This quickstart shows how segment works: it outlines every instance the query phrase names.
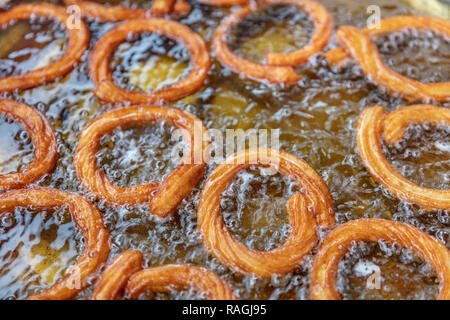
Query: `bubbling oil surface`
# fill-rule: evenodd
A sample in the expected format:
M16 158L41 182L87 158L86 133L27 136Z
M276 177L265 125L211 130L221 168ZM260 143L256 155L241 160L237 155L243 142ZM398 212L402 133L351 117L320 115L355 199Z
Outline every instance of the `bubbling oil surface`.
M338 224L362 217L387 218L411 224L438 238L449 247L450 218L448 212L425 212L398 200L377 184L363 166L357 153L355 142L355 123L363 108L382 104L390 111L409 103L370 84L356 66L334 74L320 56L297 70L305 79L291 87L275 87L246 80L223 67L215 59L207 84L195 94L179 101L173 106L195 113L208 128L225 133L226 129L280 129L280 148L302 158L310 164L326 182L333 198ZM308 271L314 250L297 270L287 275L264 280L234 272L206 253L197 230L196 213L202 185L215 166L211 164L203 182L182 203L173 217L161 220L150 215L147 206L113 208L91 198L100 210L113 239L109 261L125 250L134 249L143 251L146 266L180 263L205 266L218 274L231 285L237 296L244 299L309 299ZM20 299L55 282L81 253L84 241L63 207L59 213L36 213L25 210L5 215L0 230L0 298ZM60 158L54 173L38 184L90 196L77 179L73 165L73 156L81 130L93 119L113 107L102 103L93 94L94 86L88 74L87 54L73 72L54 83L6 96L31 105L45 114L57 132ZM354 247L341 263L337 285L344 298L377 299L430 299L436 297L438 287L434 273L425 263L406 250L381 244L361 243ZM296 188L294 182L280 175L264 176L254 167L237 175L223 195L221 205L225 224L240 240L251 248L266 251L282 245L289 233L285 204ZM172 127L166 123L155 123L148 126L118 129L103 139L96 161L114 182L123 185L136 185L151 180L162 180L175 166L170 160ZM181 46L162 37L145 35L119 47L113 61L115 80L123 87L144 92L166 86L176 81L190 66L187 53ZM237 53L255 61L263 61L266 49L287 53L308 42L312 27L308 17L288 7L276 7L255 14L234 30L229 40L231 46ZM407 177L420 185L441 189L449 187L449 131L445 128L413 127L409 128L403 143L396 148L385 148L386 157ZM399 44L399 37L390 35L376 41L385 62L395 70L407 76L429 82L448 80L450 46L447 40L431 35L424 36L405 34ZM336 26L345 25L365 26L368 18L368 5L379 5L383 17L418 13L401 3L384 0L320 0L334 17ZM10 159L1 158L4 172L15 171L30 160L33 150L30 141L17 140L19 125L0 122L0 127ZM201 5L192 2L192 13L180 20L209 41L216 27L231 9ZM29 33L51 32L44 46L17 37L17 47L9 49L0 62L0 70L15 62L12 56L25 47L39 56L54 41L64 39L61 29L44 23L41 30L25 31ZM91 47L115 24L88 22L92 36ZM369 289L366 284L369 272L379 267L382 280L380 289ZM202 298L190 290L168 294L156 294L157 299ZM79 295L79 299L88 299L93 291L91 286ZM35 256L45 262L36 267ZM21 3L42 1L14 1L14 5Z

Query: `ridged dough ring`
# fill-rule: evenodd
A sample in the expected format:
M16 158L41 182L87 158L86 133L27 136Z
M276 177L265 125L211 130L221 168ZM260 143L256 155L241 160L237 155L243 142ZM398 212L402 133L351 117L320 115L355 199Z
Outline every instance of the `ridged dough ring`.
M97 198L105 199L108 204L115 205L135 205L149 202L151 213L163 218L172 213L180 203L202 179L204 174L207 158L209 143L206 138L200 142L195 140L203 137L207 132L200 119L188 112L169 107L151 106L133 106L113 110L106 113L93 120L89 125L84 128L80 136L78 145L75 154L74 162L77 175L87 189L94 193ZM190 137L184 137L188 150L184 155L184 161L168 175L164 182L152 182L132 187L121 187L114 184L97 165L96 154L100 145L100 141L103 136L118 128L125 129L134 125L142 125L165 120L175 127L184 131Z
M79 61L89 46L90 36L89 30L83 21L80 21L78 28L72 28L69 24L70 20L70 16L65 12L65 8L48 4L26 4L17 6L8 11L0 13L0 26L5 26L11 22L24 19L28 19L34 15L50 18L59 22L65 26L69 39L64 56L55 62L49 65L26 73L21 75L4 77L0 78L0 92L9 92L31 88L54 81L70 72Z
M155 292L170 292L174 290L181 290L187 288L191 288L204 295L206 299L213 300L235 300L236 298L230 286L218 276L214 273L205 268L201 267L185 265L176 265L174 264L148 268L134 274L127 283L126 290L129 299L136 299L148 290Z
M422 259L426 261L434 270L440 282L441 286L438 299L446 300L450 299L450 254L448 249L442 243L428 235L419 229L399 222L381 219L359 219L351 221L339 226L331 231L320 245L317 253L314 258L313 265L310 276L310 294L312 299L319 300L339 300L341 297L335 286L336 277L340 261L355 242L362 241L385 241L391 244L398 244L413 251Z
M84 197L73 193L66 192L51 188L36 187L34 188L11 191L0 195L0 216L6 213L11 212L17 207L21 207L37 209L45 209L59 206L68 208L74 222L84 237L84 247L83 252L75 264L68 268L65 276L55 284L49 288L37 293L31 295L26 299L35 300L61 300L70 299L76 296L80 291L89 286L89 281L106 261L108 257L110 249L110 239L109 232L104 225L102 216L96 207Z
M12 189L17 189L25 187L40 180L47 175L52 172L56 164L58 158L56 137L53 128L47 119L37 110L25 104L8 99L0 99L0 115L17 122L23 125L30 136L35 149L33 161L18 172L0 175L0 193Z
M178 289L192 288L206 295L206 299L227 300L232 300L236 299L229 285L214 273L204 268L185 265L167 265L159 267L153 267L142 270L143 255L138 251L126 251L116 257L103 273L102 276L96 284L92 298L94 300L112 300L121 299L126 291L128 298L135 299L148 290L160 292L168 292Z
M234 72L244 75L253 80L267 82L275 84L292 84L297 82L302 79L295 71L293 67L301 65L305 63L314 55L320 52L328 43L331 38L333 30L333 19L325 7L315 1L305 0L266 0L257 2L256 6L247 6L233 13L224 19L215 32L212 43L215 54L222 64ZM232 52L227 43L227 38L232 29L245 19L247 16L256 11L272 5L293 5L306 12L313 21L315 28L309 44L294 52L288 53L266 53L266 65L252 62Z
M155 0L150 9L136 8L130 8L119 5L113 6L96 3L92 1L78 0L62 0L67 5L77 5L80 9L82 16L91 19L103 22L117 22L125 20L129 20L143 18L149 18L155 16L161 16L173 13L177 16L186 16L190 11L190 5L186 2L182 0L181 1L171 0Z
M204 40L196 33L186 26L177 22L158 18L152 18L150 19L140 19L129 21L119 25L108 32L97 42L91 54L89 71L92 78L97 87L95 91L96 96L105 101L113 103L149 104L158 103L166 103L176 101L197 91L204 83L207 78L211 66L211 62L208 48ZM142 93L125 90L115 84L110 63L115 49L129 37L130 33L140 34L148 32L160 34L183 44L189 52L192 65L188 74L182 79L177 82L162 89L148 93Z
M429 123L433 125L443 124L450 127L450 109L443 107L438 107L431 105L415 105L413 106L403 107L387 114L383 106L377 106L365 109L359 119L357 126L357 146L364 165L377 182L381 184L397 197L411 203L416 204L425 209L432 210L446 210L450 209L450 190L438 190L421 187L417 185L400 175L397 169L387 161L382 151L381 138L388 144L393 145L400 141L408 125L415 123Z
M140 251L129 250L122 253L115 258L109 266L105 269L95 286L93 294L91 298L93 300L118 300L122 298L124 289L126 286L130 277L138 271L142 270L143 256Z
M210 5L219 6L226 6L243 5L247 4L252 1L257 1L255 0L198 0L198 2Z
M214 170L204 185L202 192L197 214L198 226L204 245L218 259L230 267L243 273L252 274L262 277L270 277L275 274L284 274L290 272L301 264L303 256L313 249L318 239L317 232L317 227L328 228L334 225L335 221L332 199L324 182L316 172L303 160L280 150L259 148L242 151L229 157ZM291 230L289 237L283 245L271 251L258 251L250 249L241 242L228 230L224 224L220 207L221 195L231 183L234 176L241 171L252 166L265 167L276 166L279 172L295 181L301 193L295 193L288 201L287 208Z
M349 26L340 27L337 32L337 40L342 47L328 52L326 58L330 65L334 67L342 67L352 56L359 66L370 79L372 81L386 89L393 94L399 94L410 100L418 100L426 102L432 101L443 102L450 101L450 82L430 83L425 83L403 76L389 68L383 61L379 54L376 46L371 39L371 37L407 30L415 30L423 32L431 31L437 33L443 37L450 38L450 21L441 19L416 16L401 16L382 20L380 23L380 28L366 28L362 30Z

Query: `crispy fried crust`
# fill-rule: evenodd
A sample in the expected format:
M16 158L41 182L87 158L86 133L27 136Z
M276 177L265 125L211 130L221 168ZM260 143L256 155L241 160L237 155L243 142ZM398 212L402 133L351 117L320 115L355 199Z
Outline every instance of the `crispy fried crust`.
M412 123L429 123L433 125L440 124L450 126L450 109L443 107L438 107L430 105L413 105L415 106L403 107L388 114L385 111L384 107L378 106L365 109L359 119L357 126L357 146L364 165L377 182L381 184L397 197L411 203L417 204L425 209L432 210L446 210L450 209L450 190L437 190L420 187L402 176L395 167L388 162L383 153L381 142L381 136L388 143L393 144L397 143L402 137L407 127Z
M62 0L67 5L77 5L80 9L82 16L87 18L102 22L116 22L133 19L148 18L156 16L161 16L173 14L177 17L181 17L187 15L190 11L190 5L186 2L182 0L178 1L174 0L155 0L151 8L150 9L130 8L121 5L116 6L104 5L90 1L80 0Z
M47 119L37 110L27 105L8 99L0 99L0 114L7 118L18 122L23 125L30 136L34 146L34 158L32 162L18 172L0 175L0 191L3 192L12 189L17 189L22 188L30 184L38 181L53 171L58 158L56 137L53 128Z
M318 53L327 45L332 35L333 29L333 19L327 10L321 4L308 0L267 0L258 2L256 6L248 6L234 12L223 20L215 32L213 39L213 48L216 55L222 64L234 72L238 73L256 81L261 81L276 84L292 84L297 82L302 79L295 71L293 67L301 65L307 62L309 58ZM250 14L265 7L279 4L293 5L306 12L314 23L315 29L309 44L302 48L292 53L267 53L266 58L267 64L264 65L252 62L232 52L227 43L227 38L232 29L245 19Z
M28 19L34 15L40 16L56 20L66 27L69 40L63 57L58 60L51 65L34 70L21 75L4 77L0 78L0 92L9 92L31 88L54 81L70 72L79 61L89 46L90 36L89 30L83 21L80 21L79 28L73 28L69 25L70 17L65 11L65 8L47 4L28 4L17 6L8 11L0 13L0 25L4 26L13 21L24 19Z
M315 256L312 269L310 275L310 293L312 299L321 300L335 300L342 299L335 285L337 272L340 261L356 241L384 241L392 244L396 244L414 251L419 257L427 262L434 269L441 284L439 299L450 300L450 254L447 248L440 242L426 234L419 229L403 223L380 219L359 219L343 224L331 231L320 246L318 252Z
M334 67L343 67L353 58L366 75L376 84L388 90L393 94L397 94L413 101L430 101L443 102L450 101L450 82L434 83L425 83L408 78L403 76L389 68L382 60L374 43L370 38L385 34L409 30L414 30L422 32L433 32L446 38L450 38L450 22L446 20L434 18L415 16L402 16L382 20L379 28L366 28L361 30L354 27L346 26L340 27L337 32L337 40L342 47L330 51L326 54L326 58L329 64Z
M166 103L176 101L197 91L204 83L207 78L211 66L211 62L208 48L205 42L200 36L184 25L174 21L156 18L150 19L139 19L126 22L114 28L108 32L98 41L91 54L89 71L92 78L97 87L95 92L96 96L105 101L113 103L122 103L127 102L133 104L141 104ZM111 66L111 59L116 48L129 37L129 33L140 34L148 32L160 34L173 40L178 41L183 44L190 53L191 63L191 67L189 72L184 78L173 84L162 89L148 93L142 93L125 90L116 85L113 78Z
M59 300L70 299L76 296L78 293L89 285L90 278L95 275L106 261L110 250L110 239L109 232L104 225L102 216L96 207L88 201L85 197L72 193L61 191L56 189L36 187L34 188L17 190L5 193L0 196L0 215L13 211L17 207L30 207L34 209L45 209L59 206L60 207L67 206L73 220L77 226L84 238L84 248L82 254L75 264L68 269L65 276L54 285L49 288L28 297L27 299L36 300Z
M127 283L126 290L129 299L136 299L148 290L155 292L170 292L174 290L182 290L187 288L191 288L205 295L205 299L216 300L234 300L236 299L229 285L214 273L205 268L186 265L166 265L164 266L145 269L134 274Z
M134 106L110 111L93 120L81 133L75 156L75 167L78 178L83 182L84 186L101 199L105 199L110 205L135 205L150 202L151 213L161 217L165 217L172 213L181 202L203 178L206 164L209 144L206 138L201 142L193 140L206 134L206 129L200 120L192 114L175 108L155 106ZM124 129L133 125L142 125L165 120L188 135L183 137L190 150L184 154L184 160L162 183L153 182L133 187L121 187L113 184L101 169L96 166L96 154L100 144L101 137L110 133L118 127Z
M138 251L133 251L129 250L122 253L114 259L114 261L106 268L101 277L97 282L92 296L92 300L117 300L123 298L123 291L128 282L129 278L135 273L142 269L143 257L142 253Z
M233 269L249 274L254 274L260 277L270 277L275 274L282 274L290 272L300 264L304 255L308 253L315 245L318 239L316 231L317 225L323 228L329 228L335 224L334 209L331 197L324 182L306 162L294 156L278 150L261 148L242 151L228 158L214 170L204 185L197 214L199 230L205 246L213 255ZM220 201L221 195L229 185L236 174L245 169L255 165L261 167L276 167L280 173L295 180L301 192L293 195L288 201L287 208L291 228L291 232L285 243L278 248L267 252L253 250L248 248L229 231L224 224L220 207Z

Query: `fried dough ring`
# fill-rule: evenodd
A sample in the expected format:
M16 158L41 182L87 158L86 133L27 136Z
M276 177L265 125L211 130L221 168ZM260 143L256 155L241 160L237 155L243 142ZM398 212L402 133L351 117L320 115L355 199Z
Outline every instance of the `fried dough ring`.
M394 221L379 219L360 219L351 221L339 226L331 231L320 246L318 251L314 258L313 266L310 276L310 290L311 298L317 300L339 300L341 297L337 290L335 285L338 268L340 261L356 241L373 241L377 242L381 240L392 244L395 243L414 251L419 257L429 263L436 273L441 285L440 291L438 299L446 300L450 299L450 254L448 250L442 243L428 235L419 229L406 224Z
M197 213L198 225L204 244L213 255L230 267L243 273L252 274L262 277L270 277L275 274L282 274L290 272L300 264L303 256L313 249L318 239L316 232L317 227L329 228L335 223L334 210L331 197L324 182L306 162L299 158L279 150L258 148L242 151L229 157L214 170L204 185ZM222 194L230 184L234 176L241 171L255 165L261 167L267 167L278 165L277 170L284 175L295 180L302 193L296 193L289 200L287 204L288 215L292 230L286 242L280 247L270 251L257 251L248 248L231 233L224 224L220 207L220 199Z
M135 205L150 202L151 213L163 218L172 213L181 202L203 178L206 164L209 144L206 140L200 145L194 140L206 133L206 129L198 118L192 114L175 108L155 106L134 106L112 110L95 119L82 131L76 151L74 163L77 175L87 189L94 193L97 198L104 199L111 205ZM134 125L143 125L162 120L167 120L176 128L185 130L191 137L184 137L190 151L185 153L183 163L173 170L163 182L152 182L133 187L121 187L113 184L103 171L98 168L96 162L96 153L99 147L102 136L109 134L119 127L125 129Z
M181 290L187 288L192 288L199 292L205 294L206 298L212 300L235 300L236 298L231 288L227 283L214 273L205 268L201 267L185 265L176 265L175 264L157 267L147 268L132 275L127 284L126 289L129 299L136 299L145 292L149 290L156 292L170 292L174 290Z
M8 99L0 99L0 114L7 118L18 122L23 125L30 136L35 148L33 161L18 172L0 175L0 193L12 189L18 189L26 186L39 180L51 172L54 168L58 158L56 137L53 128L47 119L37 110L27 105Z
M186 2L182 0L181 1L171 0L155 0L150 9L136 8L130 8L119 5L114 6L104 5L90 1L80 0L62 0L67 5L77 5L80 9L83 17L102 22L119 22L119 21L153 17L167 15L173 13L179 17L187 15L190 11L190 5Z
M333 67L342 67L352 56L367 76L378 85L383 87L393 94L400 94L406 98L412 100L445 102L450 100L450 82L432 83L425 83L408 78L403 76L389 68L383 61L379 54L376 46L370 38L390 33L398 32L411 29L423 32L431 31L437 33L446 38L450 38L450 23L446 20L434 18L415 16L401 16L382 20L379 28L366 28L362 30L353 27L347 26L340 27L337 32L337 39L342 48L329 51L326 55L327 60Z
M257 3L255 7L251 6L247 6L233 13L224 19L215 32L213 39L213 49L219 61L225 66L234 72L244 75L252 80L261 81L277 84L292 84L297 82L302 79L295 71L293 67L301 65L307 62L310 57L320 52L328 43L332 35L333 29L333 20L327 9L317 2L307 0L266 0ZM305 11L314 22L315 29L309 44L302 48L294 52L288 53L266 53L266 65L252 62L232 52L227 43L227 38L232 29L252 13L265 7L279 4L293 5Z
M65 276L55 284L49 288L37 293L31 295L26 299L37 300L59 300L70 299L76 296L78 293L89 285L89 278L95 274L107 259L110 250L109 245L110 241L109 232L105 227L103 223L103 219L97 208L84 197L73 193L66 192L51 188L35 187L37 188L24 189L12 191L0 195L0 216L8 212L14 211L15 207L31 207L34 209L42 209L51 208L57 206L67 206L73 219L84 238L84 249L82 254L75 264L69 268Z
M124 289L127 284L130 277L135 273L142 269L143 257L142 252L129 250L122 253L114 259L112 263L106 268L96 285L92 296L92 300L117 300L122 298Z
M105 101L113 103L119 103L128 102L132 104L149 104L176 101L197 91L204 83L207 78L211 65L211 61L207 45L201 37L186 26L177 22L158 18L140 19L126 22L114 28L108 32L98 41L91 54L89 71L97 87L95 91L96 96ZM186 47L190 54L192 66L187 76L175 83L162 89L148 93L142 93L125 90L116 85L114 81L110 64L114 51L120 44L126 40L130 33L134 33L141 34L147 32L156 33L180 42Z
M0 92L9 92L31 88L54 81L58 78L63 76L72 71L75 65L81 58L89 46L90 36L89 30L83 21L80 20L79 29L71 28L68 24L70 20L70 16L65 12L65 8L47 4L27 4L17 6L8 11L0 13L0 26L4 26L14 21L24 19L28 19L34 15L50 18L56 20L65 26L69 41L64 56L52 64L26 73L21 75L4 77L0 78Z
M397 143L402 137L409 124L414 123L429 123L433 125L442 123L450 127L450 109L442 107L438 107L430 105L413 105L415 106L403 107L388 114L385 111L384 107L378 106L365 109L359 119L357 127L357 142L358 150L364 165L377 182L381 184L397 197L411 203L414 203L425 209L432 210L446 210L450 209L450 190L438 190L421 187L417 185L400 175L397 169L387 161L382 151L381 138L382 136L386 143L393 144Z
M217 6L228 6L241 5L245 5L252 1L253 0L198 0L198 2L205 4Z

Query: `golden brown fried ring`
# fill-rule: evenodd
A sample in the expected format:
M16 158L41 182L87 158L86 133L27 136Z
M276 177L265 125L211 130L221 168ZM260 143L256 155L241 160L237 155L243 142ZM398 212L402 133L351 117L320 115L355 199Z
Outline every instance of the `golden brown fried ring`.
M320 52L327 44L332 36L333 28L333 19L326 9L318 3L308 0L265 0L258 3L256 7L248 6L234 12L223 20L215 32L213 39L213 48L217 57L224 66L235 72L257 81L265 81L276 84L292 84L302 79L292 67L301 65L307 62L310 57ZM227 43L227 38L232 29L245 19L249 15L257 10L270 6L279 4L293 5L306 12L313 21L315 26L314 32L308 45L292 53L267 53L266 57L267 65L255 63L243 58L232 52Z
M253 0L198 0L198 2L210 5L221 6L226 6L243 5L247 4Z
M58 158L56 137L53 128L47 119L37 110L27 105L8 99L0 99L0 115L17 122L23 125L30 136L34 146L34 158L32 162L18 172L0 175L0 193L12 189L17 189L22 188L41 179L51 172L54 168Z
M450 82L432 83L425 83L408 78L403 76L389 68L383 61L379 54L376 46L372 41L370 37L374 37L389 33L399 32L405 30L416 30L422 32L432 31L446 38L450 38L450 22L441 19L416 16L403 16L382 20L379 28L366 28L362 30L348 26L339 27L337 34L338 43L344 48L339 48L331 51L326 54L326 58L331 65L335 67L339 67L345 64L352 56L366 75L378 85L388 89L391 93L400 94L406 98L411 100L432 101L443 102L450 101Z
M91 54L90 59L90 73L97 87L95 92L96 96L105 101L113 103L119 103L128 102L132 104L150 104L176 101L197 91L204 83L207 78L211 65L210 55L205 41L197 34L187 27L177 22L158 18L140 19L126 22L114 28L107 33L98 41ZM186 47L190 54L192 65L188 74L182 79L175 83L160 90L154 91L150 93L142 93L130 91L121 88L114 83L111 66L111 59L115 49L128 38L130 33L141 34L148 32L160 34L173 40L178 41Z
M21 207L37 209L46 209L56 207L67 207L73 219L84 238L84 249L82 254L75 264L68 269L65 276L54 285L44 291L30 295L27 299L54 300L59 300L70 299L76 296L78 293L89 285L90 277L94 276L95 274L106 261L110 250L110 239L109 232L105 227L103 223L103 219L97 208L84 197L73 193L66 192L51 188L47 188L35 187L37 188L24 189L12 191L0 195L0 216L8 212L14 211L15 207Z
M447 248L440 242L425 233L419 229L403 223L380 219L358 219L344 224L331 231L320 246L317 254L315 255L312 270L310 276L311 281L310 290L311 298L317 300L336 300L341 299L335 285L338 268L340 261L351 247L358 241L385 241L392 244L398 244L415 252L419 257L427 262L434 270L441 284L439 299L447 300L450 299L450 254Z
M270 277L275 274L282 274L292 271L302 262L302 257L314 247L317 241L316 224L320 227L328 228L335 224L334 209L331 197L324 182L310 166L303 160L279 150L258 148L242 151L233 155L228 158L214 170L204 185L197 214L199 230L204 244L213 255L230 267L244 273L254 274L260 277ZM220 199L222 194L230 184L234 176L241 171L252 166L265 167L276 166L278 171L284 175L295 180L301 192L293 195L288 201L287 208L289 220L292 230L286 242L278 248L267 252L253 250L248 248L231 233L224 224L220 207Z
M214 273L205 268L185 265L164 265L166 266L148 268L138 272L131 276L126 288L129 299L136 299L148 290L155 292L170 292L174 290L182 290L188 288L192 288L200 293L204 294L206 299L215 300L234 300L236 299L231 288L227 283Z
M130 8L118 5L116 6L104 5L90 1L80 0L62 0L67 5L76 5L80 8L82 16L84 17L102 22L119 22L119 21L153 17L167 15L173 13L178 17L187 15L190 11L190 6L186 1L167 0L155 0L151 8L150 9L136 8Z
M404 107L397 110L388 115L385 111L384 107L378 106L365 109L359 119L357 127L357 146L364 165L377 182L381 184L397 197L411 203L414 203L425 209L432 210L446 210L450 209L450 190L437 190L420 187L402 176L395 167L390 164L385 157L382 150L381 137L383 136L386 142L393 144L399 141L409 124L415 122L423 123L428 121L432 124L442 123L450 127L450 109L428 105L415 105L417 106Z
M89 46L90 36L89 30L83 21L80 21L79 28L73 28L69 24L71 20L69 15L65 12L65 8L47 4L27 4L17 6L8 11L0 13L0 26L5 26L11 22L24 19L28 19L35 15L53 19L64 25L69 39L64 56L52 64L26 73L21 75L4 77L0 78L0 91L9 92L16 90L21 90L34 87L51 82L63 76L72 71L75 65L81 58Z
M88 189L101 199L105 199L110 205L134 205L150 202L151 213L164 218L174 211L179 204L203 178L209 142L205 140L198 146L199 142L194 140L206 133L206 129L198 118L192 114L175 108L155 106L132 106L113 110L102 115L92 121L81 133L75 156L75 168L78 177ZM113 184L101 169L97 167L96 155L102 136L109 134L119 127L123 129L135 125L143 125L163 120L167 120L178 129L184 129L191 137L183 137L191 152L185 152L183 163L176 168L162 183L152 182L133 187L121 187Z
M92 300L117 300L123 297L123 291L128 282L129 278L135 273L142 269L143 257L142 253L138 251L133 251L129 250L122 253L114 259L114 260L105 270L96 285L92 296Z

